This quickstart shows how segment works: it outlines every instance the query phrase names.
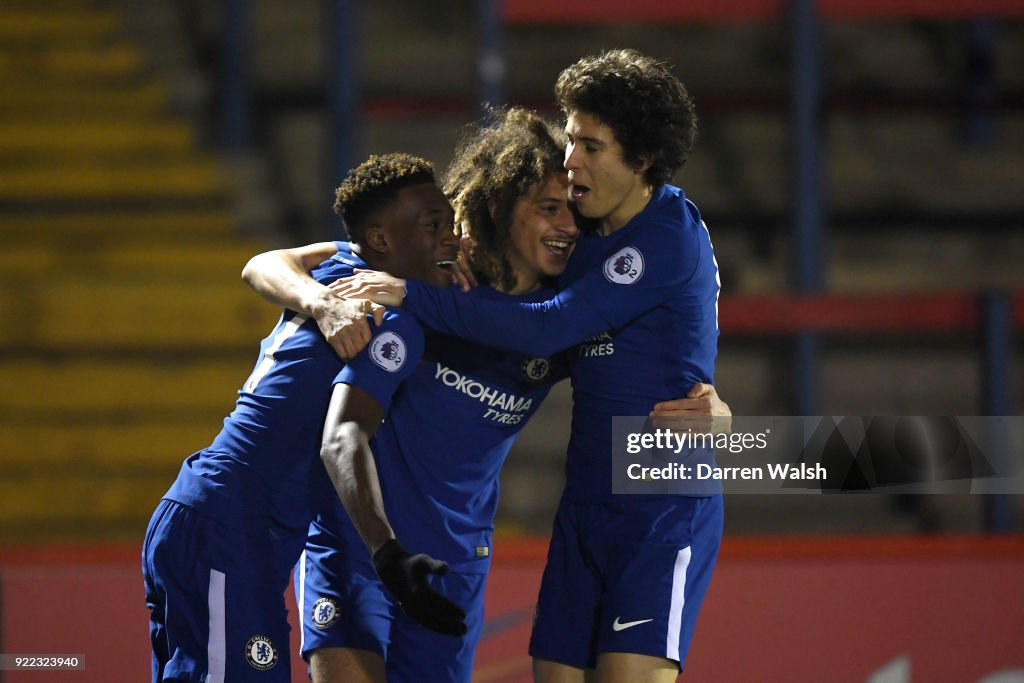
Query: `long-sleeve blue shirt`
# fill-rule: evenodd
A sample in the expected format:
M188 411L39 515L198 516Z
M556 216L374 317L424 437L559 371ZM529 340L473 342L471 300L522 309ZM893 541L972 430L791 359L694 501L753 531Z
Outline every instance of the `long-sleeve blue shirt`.
M720 281L709 234L695 205L687 199L681 189L667 185L656 190L646 208L611 236L588 235L579 240L554 297L542 303L499 302L474 290L467 294L410 281L404 305L428 327L497 348L540 356L577 344L570 367L574 393L573 424L567 459L567 499L578 501L606 501L611 499L612 461L612 416L647 415L655 402L683 396L695 382L713 382L718 333L717 309Z

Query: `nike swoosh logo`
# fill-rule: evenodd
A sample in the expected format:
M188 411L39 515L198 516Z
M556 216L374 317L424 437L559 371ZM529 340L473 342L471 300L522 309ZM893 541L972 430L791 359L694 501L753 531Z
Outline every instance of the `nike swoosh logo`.
M613 630L617 632L626 629L639 625L653 621L653 619L648 619L629 622L621 623L618 616L616 618L612 625Z

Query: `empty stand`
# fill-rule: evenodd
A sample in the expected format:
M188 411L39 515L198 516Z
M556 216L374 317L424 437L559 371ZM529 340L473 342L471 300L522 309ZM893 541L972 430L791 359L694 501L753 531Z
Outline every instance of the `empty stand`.
M258 340L270 327L277 312L250 293L238 276L247 258L267 245L239 237L226 171L216 155L201 148L193 124L170 113L165 86L150 65L142 45L128 39L120 16L108 7L86 0L6 3L0 29L0 229L0 314L6 322L0 329L0 462L0 541L37 541L71 536L141 538L147 518L186 455L210 442L254 359Z

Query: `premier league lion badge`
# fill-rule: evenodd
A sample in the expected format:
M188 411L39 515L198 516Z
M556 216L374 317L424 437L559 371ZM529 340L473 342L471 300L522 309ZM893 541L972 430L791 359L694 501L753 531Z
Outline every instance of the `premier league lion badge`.
M370 358L381 368L389 372L397 372L403 363L406 355L406 346L404 340L398 335L389 331L376 336L371 344L370 351Z
M639 280L644 271L644 260L642 254L634 247L629 246L622 249L611 256L604 262L603 271L606 278L611 282L619 284L632 284Z

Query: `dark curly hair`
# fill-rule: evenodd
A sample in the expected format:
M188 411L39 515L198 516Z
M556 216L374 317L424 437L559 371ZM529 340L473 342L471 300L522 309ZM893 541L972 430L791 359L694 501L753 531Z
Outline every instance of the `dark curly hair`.
M391 153L378 156L371 156L356 168L351 170L335 192L334 211L340 216L351 240L357 243L364 242L367 226L374 212L397 200L399 192L404 188L424 183L435 183L433 165L424 159L404 153Z
M535 112L521 108L492 109L484 122L468 126L456 148L453 159L444 179L443 187L456 212L456 223L469 222L474 240L472 258L477 274L485 281L509 289L515 287L515 276L506 254L511 241L510 231L515 204L534 185L545 182L552 174L563 172L564 132Z
M697 130L697 118L692 101L684 86L663 63L631 49L621 49L583 58L560 73L555 86L555 96L559 106L566 115L576 111L589 113L611 128L624 153L624 161L631 166L641 166L645 160L652 164L645 173L645 182L654 188L669 182L676 170L684 164L695 143Z

